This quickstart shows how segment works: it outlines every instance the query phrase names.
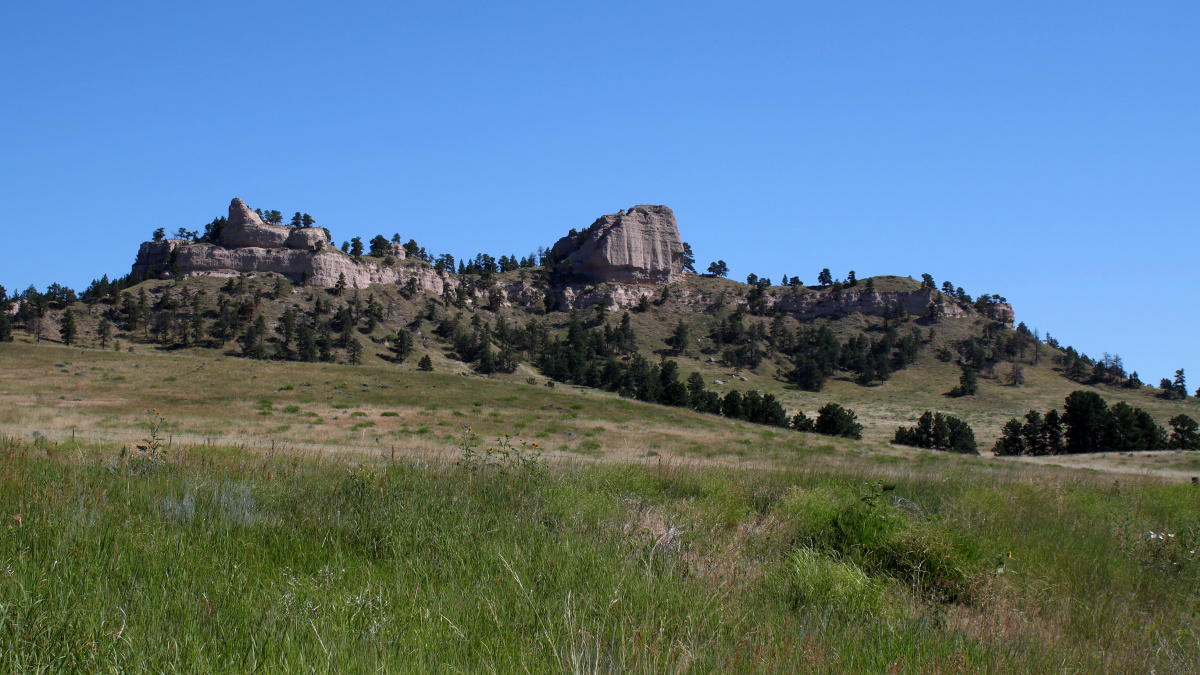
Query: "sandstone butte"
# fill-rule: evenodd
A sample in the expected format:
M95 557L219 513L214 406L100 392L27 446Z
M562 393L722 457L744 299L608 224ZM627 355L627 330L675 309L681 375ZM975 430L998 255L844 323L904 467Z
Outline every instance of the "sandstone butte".
M350 288L389 285L441 295L452 293L465 284L471 302L489 301L496 290L502 291L502 305L532 308L539 304L555 304L560 309L582 309L599 303L616 309L636 306L644 296L654 296L657 286L674 283L693 273L684 270L684 247L673 211L664 205L641 205L600 217L583 231L572 229L551 248L556 270L550 289L533 281L505 280L499 287L446 272L438 272L428 263L387 264L387 260L366 256L356 259L330 245L322 228L294 228L265 222L240 199L234 198L219 243L204 243L175 239L142 243L132 270L134 274L156 273L168 279L173 269L179 276L256 274L277 275L318 288L331 288L343 277ZM765 297L768 309L777 307L798 319L835 318L857 313L880 316L903 307L908 314L923 315L938 291L868 291L857 288L835 293L787 293ZM701 309L715 300L684 286L675 295L676 301ZM948 318L967 317L971 312L949 301L941 311ZM1013 322L1012 307L1004 302L996 308L1007 322ZM406 259L404 248L394 244L389 252L395 262Z

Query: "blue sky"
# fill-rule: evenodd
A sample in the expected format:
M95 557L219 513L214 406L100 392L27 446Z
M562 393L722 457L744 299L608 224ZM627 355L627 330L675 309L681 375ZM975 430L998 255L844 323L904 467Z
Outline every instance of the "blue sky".
M157 227L198 229L238 195L254 207L309 212L338 239L398 233L442 254L527 253L606 213L641 203L669 204L701 264L724 258L733 277L798 275L809 284L824 266L837 276L930 273L973 294L998 293L1014 303L1019 319L1093 355L1114 351L1151 383L1187 366L1192 390L1200 383L1198 269L1200 198L1200 5L1194 2L650 3L226 3L41 3L7 5L0 26L0 283L11 289L59 282L80 289L96 276L126 274L139 244Z

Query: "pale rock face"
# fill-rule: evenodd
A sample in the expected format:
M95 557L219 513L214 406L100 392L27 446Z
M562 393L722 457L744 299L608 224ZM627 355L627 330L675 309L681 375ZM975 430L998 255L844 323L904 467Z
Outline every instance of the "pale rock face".
M286 247L293 249L309 251L317 251L329 247L324 231L319 228L307 227L309 228L289 228L290 232L285 242Z
M638 306L643 296L654 298L655 294L652 289L636 286L617 284L603 284L596 287L575 285L567 286L557 289L556 296L558 307L563 310L576 309L584 309L601 303L611 310L629 309Z
M553 252L562 261L558 266L558 271L579 273L597 281L631 284L659 284L670 283L683 277L683 245L673 212L666 206L639 205L630 209L598 218L583 234L573 230L554 245Z
M388 254L398 260L403 260L407 258L407 252L401 244L393 242L389 244Z
M415 279L419 289L442 295L447 284L455 284L427 266L390 267L366 257L357 263L341 252L252 247L234 248L188 243L178 240L168 240L161 242L143 242L132 270L135 274L167 265L170 261L171 253L175 252L175 263L182 276L210 275L219 276L246 273L275 273L296 281L302 280L314 287L327 288L335 285L340 275L344 275L348 288L364 288L373 284L395 284L403 287L411 279Z
M266 223L239 198L234 198L229 207L228 221L222 233L222 241L225 246L231 248L249 247L270 248L281 248L285 246L293 228Z

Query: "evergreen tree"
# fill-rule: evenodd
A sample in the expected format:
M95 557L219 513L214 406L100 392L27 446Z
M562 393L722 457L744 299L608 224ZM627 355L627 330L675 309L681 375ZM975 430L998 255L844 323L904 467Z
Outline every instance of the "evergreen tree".
M684 249L683 260L685 270L695 273L695 258L691 247L689 243L685 242L683 244Z
M414 339L412 333L406 330L400 330L396 335L388 337L389 345L389 349L394 353L397 363L401 363L410 355L414 348Z
M828 286L833 283L833 279L830 271L828 268L824 268L818 275L818 284L822 286Z
M722 403L722 413L726 418L737 419L741 418L743 409L742 404L742 396L740 392L736 390L731 390L725 396Z
M1109 424L1109 412L1105 401L1095 392L1079 390L1066 397L1063 418L1066 440L1065 451L1073 454L1098 452L1104 449L1103 442L1104 434Z
M344 273L339 272L339 277L332 290L335 296L341 296L347 288L347 284Z
M794 430L802 432L815 432L815 421L811 418L806 417L803 411L799 411L791 420L791 425Z
M292 308L288 307L282 314L275 331L281 336L281 345L288 346L295 337L297 324L295 314Z
M299 212L295 212L295 213L290 222L290 226L294 228L299 228L303 226L303 215Z
M361 237L354 237L351 239L350 252L351 256L357 259L361 257L363 253L363 245Z
M710 263L707 269L708 274L718 277L726 277L728 274L728 267L723 259Z
M1172 383L1172 387L1178 397L1182 399L1186 399L1188 395L1184 373L1184 369L1180 368L1175 373L1175 377Z
M433 372L433 366L432 361L429 355L425 354L421 359L418 364L418 370L425 372Z
M671 336L667 338L666 343L676 355L684 353L687 349L690 341L690 330L687 324L681 319L673 331Z
M347 356L347 360L350 365L360 365L362 361L363 349L362 344L355 338L351 337L346 345Z
M316 362L318 359L318 350L315 332L311 326L301 323L297 329L297 358L302 362Z
M850 409L845 408L835 403L829 402L818 411L818 416L813 429L817 432L825 435L845 437L855 439L861 439L862 425L856 421L856 414Z
M239 339L244 355L250 358L258 359L262 359L266 358L267 354L264 340L267 330L264 317L260 314L250 325Z
M0 342L9 342L13 341L12 328L12 321L7 311L7 307L0 307Z
M1000 437L992 449L994 454L1000 456L1018 456L1026 454L1026 447L1023 432L1023 426L1018 419L1012 417L1003 428Z
M72 310L68 308L63 314L60 323L60 335L64 345L71 346L75 339L77 331L76 324Z
M1170 449L1187 450L1200 450L1200 425L1194 420L1185 414L1179 414L1169 420L1172 430L1168 445Z
M97 330L97 336L100 341L101 349L107 349L108 343L112 336L112 324L107 318L101 317L98 323Z
M381 235L377 235L370 240L369 245L370 254L377 257L381 257L388 253L390 249L390 243L386 238Z
M963 365L961 371L959 385L951 390L948 395L952 397L960 397L976 395L978 391L978 375L977 371L969 366Z

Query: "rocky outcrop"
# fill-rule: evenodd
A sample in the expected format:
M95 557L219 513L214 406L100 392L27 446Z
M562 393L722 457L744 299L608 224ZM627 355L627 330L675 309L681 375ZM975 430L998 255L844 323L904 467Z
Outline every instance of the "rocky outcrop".
M665 284L681 279L684 273L683 260L684 249L673 212L666 206L639 205L628 210L600 217L584 233L573 229L553 246L552 253L559 262L556 269L560 272L580 274L595 281L631 284Z
M558 308L566 311L572 309L583 309L600 304L611 310L628 309L638 306L643 296L652 298L656 296L653 289L637 286L617 284L606 284L599 286L570 285L558 288L555 293Z
M325 233L321 228L288 228L291 230L285 242L285 246L288 248L307 251L319 251L324 249L327 243Z
M266 223L239 198L234 198L229 207L228 220L221 234L221 243L228 248L289 248L312 251L322 249L328 244L323 230L319 228L294 228Z
M183 277L200 275L231 276L240 273L275 273L297 282L303 281L312 286L325 288L334 286L342 275L350 288L364 288L373 284L394 284L403 286L415 278L417 289L442 294L447 283L455 283L425 265L388 266L376 258L364 257L358 261L339 251L315 251L256 247L230 248L170 239L162 242L143 242L132 271L135 275L158 270L168 274L172 268Z

